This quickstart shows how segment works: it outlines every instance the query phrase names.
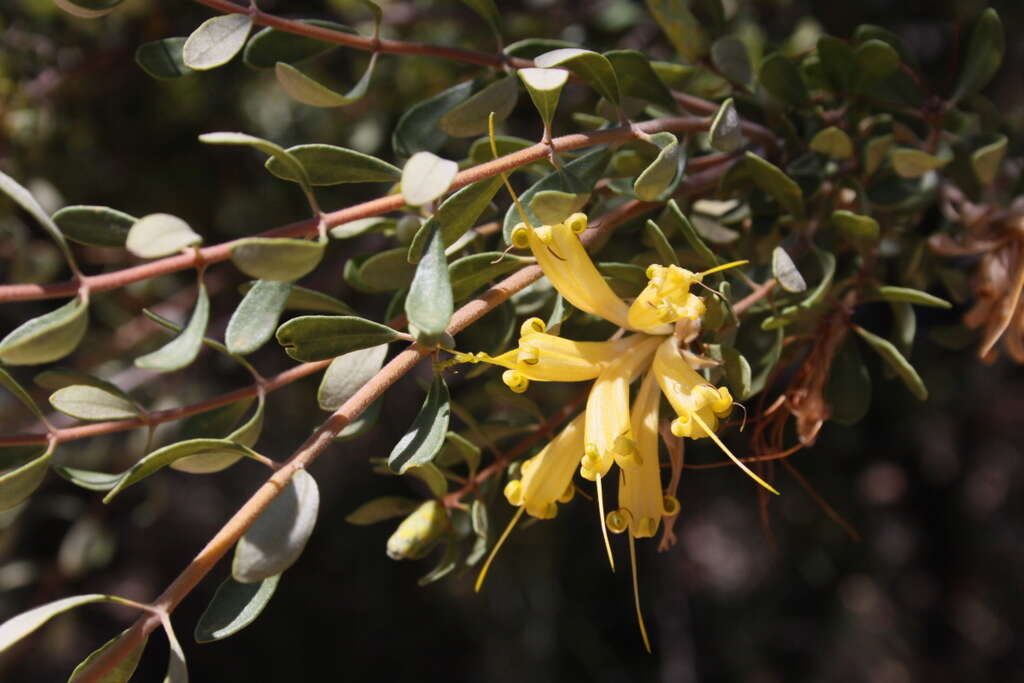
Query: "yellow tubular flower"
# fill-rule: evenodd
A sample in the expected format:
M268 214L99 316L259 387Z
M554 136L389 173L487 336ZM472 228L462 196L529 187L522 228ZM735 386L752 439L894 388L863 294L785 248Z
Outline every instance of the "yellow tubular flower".
M689 291L691 284L702 279L700 275L674 265L667 266L651 265L647 270L649 283L630 307L628 313L628 319L631 326L638 329L649 328L683 319L696 320L704 315L705 309L703 301Z
M623 467L635 467L639 465L639 459L632 433L629 416L629 384L650 364L650 358L661 342L659 337L642 336L642 341L628 352L607 365L595 381L587 400L584 454L580 474L591 481L606 474L614 461Z
M534 517L545 519L554 517L557 511L557 502L567 502L573 495L572 477L583 453L583 443L585 416L581 413L567 425L563 430L536 455L523 463L521 470L522 476L520 480L508 482L504 491L506 498L512 505L525 507L528 514Z
M632 329L628 321L628 307L613 291L598 271L584 248L577 235L586 229L587 221L585 214L575 213L563 223L542 226L534 228L521 223L515 227L512 233L513 244L519 247L529 247L547 277L562 296L579 309L601 317L621 327Z
M658 422L660 397L659 386L653 372L647 372L634 402L631 417L632 429L641 461L639 467L620 470L619 497L620 510L628 519L630 535L637 538L654 536L664 514L664 500L658 456L659 448Z

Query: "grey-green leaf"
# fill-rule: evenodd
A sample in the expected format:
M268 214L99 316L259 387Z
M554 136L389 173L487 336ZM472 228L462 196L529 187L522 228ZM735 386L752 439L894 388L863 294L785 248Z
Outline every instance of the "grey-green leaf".
M518 70L517 74L524 84L545 126L550 127L555 113L562 89L568 79L569 71L562 69L525 68Z
M772 267L773 275L782 287L784 289L789 292L798 293L805 291L807 287L806 282L789 255L782 246L777 246L772 253Z
M860 90L864 91L895 73L900 64L900 55L894 48L884 41L876 39L871 39L859 45L855 52L858 73L857 86Z
M441 233L439 227L430 238L422 258L419 262L405 302L405 310L410 326L416 330L417 341L425 345L435 342L446 329L449 323L454 309L452 287L449 279L448 266Z
M56 465L53 469L61 477L75 485L88 490L97 491L108 491L114 487L122 477L122 473L107 473Z
M140 415L138 406L119 393L112 393L100 387L85 385L73 385L60 388L49 397L50 404L60 412L84 420L98 421L131 419Z
M831 126L818 132L812 139L809 144L811 150L828 156L834 159L843 160L850 158L854 151L853 142L847 133L838 127Z
M996 179L1001 164L1006 154L1008 140L1006 135L995 135L993 140L972 152L971 157L971 164L977 178L982 185L989 185Z
M195 641L201 643L212 642L226 638L240 631L255 621L274 595L280 578L280 573L266 578L257 583L241 583L229 576L218 588L206 609L200 617L194 631Z
M690 63L695 64L708 53L708 39L700 23L689 8L691 3L686 0L646 0L647 7L680 56Z
M293 564L301 554L314 528L319 506L319 490L313 477L305 470L298 470L293 475L286 487L266 508L244 534L236 546L232 564L232 576L241 583L254 583L281 573Z
M804 210L803 192L798 184L790 178L779 168L752 152L746 152L746 165L754 182L760 189L773 197L785 211L798 217L802 217Z
M148 636L100 678L96 679L97 683L128 683L135 671L142 654L148 642ZM80 674L94 661L115 645L127 634L127 630L113 638L85 658L72 672L67 683L76 683L80 678Z
M463 3L475 11L488 25L500 42L501 38L501 16L494 0L462 0Z
M762 85L779 101L790 106L799 108L809 105L810 99L807 88L796 65L782 53L774 53L763 59L759 72L759 79Z
M136 62L140 68L153 78L166 80L179 78L192 72L191 68L186 65L183 58L183 48L188 38L175 36L145 43L138 47L134 56Z
M734 83L745 86L749 84L753 75L749 54L746 44L734 35L721 37L713 43L710 50L711 62L721 74Z
M232 13L211 18L202 23L188 38L182 47L182 58L185 65L194 70L209 70L220 66L231 60L244 46L253 22L250 15L242 13Z
M868 293L870 297L892 302L902 302L946 309L952 308L952 304L941 298L916 289L896 286L885 285L873 289Z
M652 220L647 220L645 226L645 233L658 254L661 263L667 265L680 265L677 256L668 239L658 225Z
M831 409L830 419L842 425L853 425L860 421L866 414L871 405L872 387L871 378L855 342L850 338L842 346L832 362L825 390L825 397Z
M692 224L682 212L675 200L670 199L660 221L662 225L675 227L683 236L690 247L700 258L708 269L718 265L718 260L694 228Z
M927 399L928 393L923 381L915 369L891 342L858 326L854 326L854 329L860 337L864 339L868 344L888 365L901 379L907 387L919 400L923 401Z
M0 341L0 361L10 365L27 365L40 364L58 360L68 355L77 347L88 328L88 303L77 297L64 305L46 314L29 320L19 326Z
M243 61L249 66L260 69L271 69L279 62L294 64L319 55L337 48L339 44L323 41L294 33L266 27L253 35L246 45L243 54ZM350 34L355 33L352 29L344 25L329 21L314 19L299 19L300 23Z
M231 247L231 261L245 274L258 279L285 282L296 280L306 275L318 266L323 257L326 245L322 242L288 238L250 237L239 240Z
M446 198L433 217L422 225L416 233L409 247L408 258L410 263L418 262L436 226L440 224L440 231L443 243L446 248L453 244L471 228L486 208L502 184L500 176L476 182L461 189Z
M164 372L178 370L192 363L199 352L208 323L210 310L209 299L205 285L199 282L196 304L188 323L179 335L159 349L135 359L135 365L140 368L150 369Z
M817 43L817 50L820 63L826 78L834 91L838 93L848 93L853 89L858 69L857 58L853 49L847 43L832 36L821 35Z
M461 301L469 296L486 283L496 278L514 271L531 262L531 259L498 252L483 252L463 257L453 262L449 267L449 274L454 300Z
M41 420L43 419L43 414L38 406L21 384L2 367L0 367L0 384L9 391L32 413Z
M872 216L861 215L845 210L836 210L831 217L831 222L843 236L852 241L860 241L868 243L877 242L880 236L880 227L877 221Z
M617 77L622 95L648 101L670 110L676 109L676 103L670 91L654 70L648 56L636 50L616 50L603 53L612 65Z
M299 102L312 106L324 108L342 107L353 103L364 97L369 87L379 53L373 53L365 71L355 85L347 92L343 94L329 88L287 63L280 62L275 65L275 75L278 82L288 95Z
M319 406L324 410L335 411L348 400L378 373L387 354L388 348L386 344L377 346L353 351L335 358L328 367L319 385L317 396Z
M301 316L288 321L279 328L276 335L279 343L283 345L289 356L300 361L312 361L333 358L360 349L386 344L398 338L398 334L391 328L360 317L348 316Z
M184 652L174 632L169 619L165 617L163 623L165 633L168 640L169 650L169 660L166 674L163 683L188 683L189 677Z
M401 178L401 170L391 164L366 154L342 147L324 144L307 144L290 147L286 151L295 157L306 170L313 186L328 186L346 183L375 182L395 182ZM268 171L280 178L301 183L301 178L296 175L276 157L270 157L265 164Z
M952 160L951 156L945 156L933 155L914 148L903 147L895 149L890 152L890 158L894 169L899 176L910 179L918 178L933 170L940 169Z
M685 157L683 149L678 143L677 139L673 134L665 132L651 135L650 142L660 147L660 152L653 162L637 177L633 188L637 198L643 201L654 201L673 190L681 177L685 164Z
M746 144L746 139L742 132L740 119L731 97L721 104L714 117L710 128L708 141L711 147L719 152L731 153Z
M259 438L263 426L266 400L265 393L260 393L254 412L246 422L225 436L224 440L232 444L226 448L218 448L217 444L212 443L198 453L174 459L168 465L173 469L194 474L207 474L221 471L231 466L243 457L250 455L250 451L237 449L235 445L251 448ZM219 438L225 431L221 425L216 425L219 429L212 434ZM225 424L233 416L232 411L223 416ZM247 407L250 401L242 401L236 405ZM238 410L235 405L226 406Z
M422 501L394 496L384 496L365 503L345 517L346 522L355 525L368 525L401 516L406 516L419 507Z
M458 172L458 166L456 162L444 159L428 151L421 151L413 155L406 163L402 170L401 189L404 200L408 204L414 206L425 204L441 196L447 191Z
M493 112L495 124L504 121L514 109L518 98L518 80L513 74L498 79L453 108L441 117L439 124L443 131L453 137L473 137L487 132L489 116Z
M13 617L0 625L0 652L4 651L23 638L36 630L52 618L71 609L90 603L101 602L112 602L117 601L110 596L102 594L86 594L61 599L42 605Z
M53 220L67 238L78 243L91 246L115 248L124 248L131 227L136 223L137 219L130 215L104 206L87 206L78 205L64 207L53 214Z
M429 464L441 449L448 429L451 408L448 389L442 377L438 375L434 378L423 404L410 429L399 441L393 449L388 459L388 466L393 472L404 473L411 468Z
M617 104L621 101L621 95L618 80L614 69L608 59L599 53L588 50L573 48L561 48L540 55L534 59L535 66L543 68L558 67L566 68L576 74L590 85L603 97L610 102Z
M0 511L12 508L24 501L39 487L45 477L53 451L52 445L44 453L12 470L6 472L0 475ZM0 638L0 650L2 650L2 638Z
M290 177L300 179L296 181L304 188L309 188L312 184L305 168L296 157L277 144L261 138L242 133L232 132L213 132L200 135L199 140L206 144L213 144L247 146L255 148L272 157L276 158L281 166L282 173L286 173Z
M187 222L173 215L164 213L155 213L140 218L130 228L126 238L125 246L133 254L141 258L158 258L176 253L189 246L202 244L202 237L193 231Z
M77 268L74 258L62 232L59 228L29 191L8 175L0 171L0 190L36 219L57 244L69 264L73 270Z
M989 8L984 10L976 22L967 48L965 60L952 99L953 103L980 90L990 81L1001 64L1005 50L1005 34L1001 20L995 9Z
M439 126L439 121L447 112L467 99L473 93L474 81L470 80L456 85L433 97L413 105L400 117L392 136L392 145L397 156L408 158L420 151L438 151L449 138Z
M225 335L226 345L230 352L244 355L255 351L272 338L291 292L291 287L289 283L262 280L258 280L241 301L230 318Z

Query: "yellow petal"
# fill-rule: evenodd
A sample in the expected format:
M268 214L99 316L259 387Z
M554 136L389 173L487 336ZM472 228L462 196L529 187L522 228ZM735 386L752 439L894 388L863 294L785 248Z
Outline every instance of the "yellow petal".
M667 266L651 265L647 271L649 283L630 307L628 313L628 320L631 326L637 329L648 329L659 325L670 324L682 319L696 320L704 315L705 309L703 301L689 291L692 283L700 281L701 275L674 265Z
M658 423L660 395L659 387L653 372L648 372L643 381L634 402L631 417L632 429L640 456L640 466L620 469L619 506L627 513L631 535L635 537L651 537L655 535L663 514L663 493L658 456L659 448Z
M583 454L583 443L585 415L581 414L574 419L534 457L529 460L529 466L523 466L520 491L521 499L520 504L525 506L529 514L536 517L544 517L550 510L549 506L564 497Z

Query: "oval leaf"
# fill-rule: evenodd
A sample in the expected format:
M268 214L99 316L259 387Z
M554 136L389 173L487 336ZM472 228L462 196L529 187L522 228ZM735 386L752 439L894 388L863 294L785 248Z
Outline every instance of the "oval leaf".
M1003 135L997 135L993 141L975 150L971 155L971 164L977 178L982 185L989 185L996 179L1002 161L1006 154L1008 139Z
M861 44L855 51L855 58L857 63L858 81L858 88L864 91L895 73L900 66L900 55L890 44L878 39L871 39Z
M127 235L125 246L133 254L141 258L157 258L174 254L187 247L202 244L202 237L193 231L185 221L175 216L164 213L157 213L145 216L137 220L131 227Z
M0 511L12 508L24 501L39 487L45 477L53 450L51 446L41 455L12 470L0 475ZM3 649L1 637L0 639L0 650Z
M53 0L54 4L64 11L76 17L89 19L98 18L106 15L113 11L124 0L99 0L95 2L90 2L86 0Z
M291 291L289 283L259 280L246 294L232 315L225 334L226 346L230 352L244 355L255 351L272 338Z
M655 71L648 56L636 50L615 50L603 53L612 65L617 77L623 95L653 103L670 110L676 110L677 106L671 92Z
M23 365L40 364L58 360L69 354L78 346L88 327L88 304L77 297L56 310L24 322L0 341L0 361L10 365Z
M91 246L117 248L124 248L129 231L138 219L125 213L104 206L68 206L57 211L52 218L64 235L70 240Z
M422 151L415 154L408 160L402 170L401 189L405 202L412 206L418 206L434 200L442 195L447 191L458 172L458 166L456 162L444 159L426 151Z
M418 265L405 302L405 310L411 329L415 329L418 343L429 346L434 344L441 334L445 332L454 310L452 288L449 278L447 259L445 255L443 240L440 229L436 228Z
M772 257L772 267L773 275L782 287L784 289L789 292L798 293L805 291L807 287L806 282L789 255L783 247L779 246L773 250Z
M647 7L680 56L687 62L695 64L708 53L708 40L702 26L690 9L692 3L687 0L646 0Z
M287 152L295 157L306 170L313 186L328 186L346 183L371 182L395 182L401 178L401 170L386 162L366 154L345 148L324 144L306 144L288 148ZM290 169L281 163L279 159L272 157L266 161L266 169L278 177L295 182L301 182L301 178L293 175Z
M319 386L317 396L319 405L323 410L334 411L342 405L377 374L383 364L389 347L385 344L351 352L335 358L328 367Z
M388 467L393 471L401 474L412 468L429 464L439 452L444 442L450 419L450 402L448 388L441 376L435 376L422 406L410 429L399 441L393 449L388 459Z
M518 96L518 81L514 75L501 77L449 111L440 119L439 124L443 131L453 137L473 137L487 132L489 116L493 112L495 124L504 121L514 109Z
M871 403L872 385L871 378L856 344L851 338L844 344L836 355L830 368L828 380L825 389L825 397L831 409L830 419L840 424L851 425L858 423L867 413Z
M812 139L809 146L811 150L839 160L850 158L853 154L853 143L848 134L839 128L832 126L818 132Z
M858 326L854 326L854 329L860 337L864 339L868 344L888 365L901 379L907 387L919 400L924 401L928 396L928 391L918 373L913 367L891 342Z
M209 298L204 284L200 282L198 287L197 300L189 322L178 336L157 350L135 359L135 365L140 368L150 369L164 372L178 370L192 363L198 354L203 342L203 338L208 324L210 311Z
M305 362L333 358L357 350L386 344L398 338L398 334L391 328L360 317L348 316L301 316L288 321L279 328L276 335L278 341L292 358Z
M471 96L474 88L474 81L467 81L458 84L426 100L413 105L400 117L392 136L392 145L397 156L407 158L420 151L438 151L449 138L439 126L440 119L450 110Z
M35 218L57 244L72 269L77 269L76 263L63 234L57 225L50 217L31 193L8 175L0 171L0 192L4 193L23 209Z
M2 367L0 367L0 384L9 391L32 413L42 421L43 415L38 406L21 384Z
M880 236L880 227L877 221L870 216L860 215L844 210L839 210L832 213L831 222L843 236L852 241L876 242Z
M299 178L299 184L304 188L311 188L309 177L303 165L291 154L277 144L261 138L238 132L213 132L200 135L199 140L206 144L236 145L253 147L272 157L276 158L284 170L290 177Z
M406 516L421 505L422 501L407 498L391 496L385 496L365 503L345 517L346 522L355 525L368 525L401 516Z
M287 63L279 62L275 65L275 75L278 82L288 95L297 101L314 107L327 108L345 106L361 99L368 90L377 60L378 53L374 52L371 57L366 69L357 83L344 95L325 86Z
M670 133L659 133L652 136L650 141L660 147L660 152L653 162L637 177L633 189L637 197L643 201L654 201L673 191L682 175L685 162L685 156L683 150L679 145L676 137Z
M941 298L916 289L894 286L881 286L869 292L872 297L892 302L902 302L946 309L952 308L952 304Z
M519 269L524 265L531 263L531 259L500 252L485 252L466 256L454 261L449 267L449 274L454 300L460 301L468 297L481 287L492 280Z
M740 39L734 36L724 36L713 43L710 50L711 60L718 72L734 83L745 86L749 84L753 74L749 55L746 44Z
M99 683L127 683L134 673L143 652L148 642L148 638L144 638L142 642L121 659L96 682ZM67 683L76 683L80 678L80 674L94 661L115 645L127 634L126 630L106 643L86 657L72 672Z
M306 470L297 470L287 485L257 518L238 542L236 546L232 564L232 576L241 583L254 583L281 573L293 564L301 554L313 530L316 520L319 504L319 492L316 482Z
M63 413L79 419L97 421L131 419L140 415L139 408L130 400L119 393L113 393L96 386L80 385L71 385L59 389L50 396L49 401L54 408Z
M338 48L338 44L323 41L303 35L266 27L255 34L247 43L243 52L243 61L249 66L260 69L271 69L279 62L294 64ZM298 19L301 23L350 34L356 33L349 27L333 22L315 19Z
M563 69L552 68L548 69L536 68L518 69L517 74L524 84L545 126L549 129L557 107L562 88L568 80L569 72Z
M53 469L60 476L71 483L85 489L95 491L108 491L114 487L121 478L121 473L112 473L99 472L57 465Z
M799 217L803 215L804 209L803 193L799 185L776 166L751 152L746 152L746 164L754 182L760 189L773 197L785 211Z
M607 58L597 52L575 48L560 48L537 56L534 61L535 65L540 68L563 67L576 74L590 85L605 99L615 104L619 104L621 97L618 80L613 67Z
M445 199L433 217L420 227L409 246L408 259L410 263L418 263L427 244L427 238L432 235L436 226L440 225L440 233L445 247L452 245L471 228L486 208L503 183L500 176L482 180L462 188Z
M244 274L263 280L288 282L301 278L316 268L322 260L325 249L324 243L298 239L282 238L253 237L239 240L231 247L231 260Z
M890 158L894 169L899 176L910 179L918 178L933 170L944 167L952 158L944 158L930 154L914 148L898 148L891 151Z
M170 37L165 39L144 43L138 47L134 56L136 63L151 77L164 80L178 78L193 72L183 61L183 48L188 38L182 37Z
M723 102L714 116L709 132L708 142L712 148L720 152L731 153L747 143L741 129L741 121L731 98Z
M52 618L64 612L82 605L97 602L117 602L111 596L100 594L86 594L62 599L45 604L15 616L0 625L0 652L8 649L14 644L40 627Z
M810 97L806 86L796 65L781 53L773 53L765 58L761 64L759 75L760 82L776 99L785 104L794 107L804 107L810 105Z
M1005 33L999 16L995 9L989 8L982 12L975 25L967 48L966 57L951 101L955 102L966 96L982 89L991 79L1001 64L1005 50Z
M274 595L280 578L280 573L266 578L258 583L240 583L230 576L219 586L208 606L199 619L194 634L196 642L203 643L224 639L240 631L255 621Z
M228 62L241 50L245 43L252 25L252 18L248 14L234 13L211 18L205 21L188 37L182 48L182 58L185 65L194 70L209 70L220 66Z

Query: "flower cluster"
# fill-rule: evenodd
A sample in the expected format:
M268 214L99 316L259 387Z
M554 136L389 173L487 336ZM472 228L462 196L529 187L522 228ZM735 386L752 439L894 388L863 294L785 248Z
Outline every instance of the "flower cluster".
M578 236L588 226L585 214L575 213L563 223L534 227L520 223L511 234L515 247L529 248L553 286L575 307L605 319L623 329L624 334L605 342L578 342L548 333L541 319L531 318L522 325L517 348L500 355L458 353L455 361L470 363L485 362L505 368L502 379L512 391L524 392L531 381L593 381L584 411L540 451L521 465L520 478L509 482L504 490L508 502L520 509L481 570L478 589L495 553L523 512L544 519L555 517L558 503L570 501L574 492L573 475L578 466L581 477L595 482L605 542L614 569L606 531L628 532L633 557L632 539L655 536L663 517L678 514L680 502L663 490L659 462L658 421L662 394L677 414L670 427L676 437L710 438L751 477L770 490L775 490L740 462L715 434L721 420L730 415L734 402L728 388L714 386L695 370L701 359L680 348L677 329L697 330L706 305L689 289L706 275L740 263L727 264L700 274L675 266L651 265L646 272L650 283L630 305L614 294L589 257ZM618 506L605 515L602 481L615 465L619 469ZM642 377L639 388L630 408L630 384Z

